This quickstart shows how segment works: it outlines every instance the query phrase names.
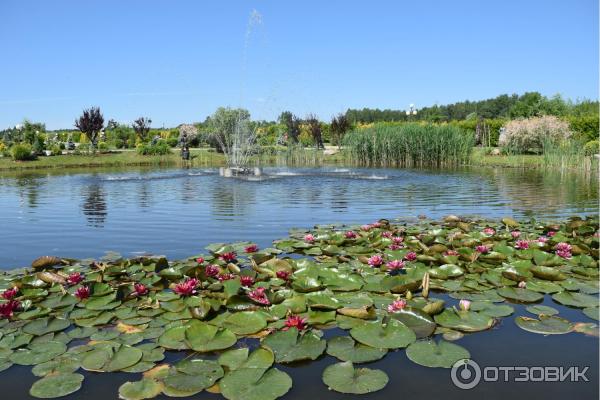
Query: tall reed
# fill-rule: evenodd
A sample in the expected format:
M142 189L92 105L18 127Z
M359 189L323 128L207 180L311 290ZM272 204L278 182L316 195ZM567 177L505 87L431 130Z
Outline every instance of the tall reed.
M359 165L388 167L392 166L401 167L444 166L463 164L468 161L474 144L474 136L455 126L447 125L417 124L391 124L381 123L365 128L354 130L346 135L343 142L345 155L348 161Z
M597 168L597 159L592 156L586 156L584 145L580 142L576 140L566 140L559 142L548 140L544 140L542 145L543 149L543 162L545 167L559 169L576 169L588 171Z

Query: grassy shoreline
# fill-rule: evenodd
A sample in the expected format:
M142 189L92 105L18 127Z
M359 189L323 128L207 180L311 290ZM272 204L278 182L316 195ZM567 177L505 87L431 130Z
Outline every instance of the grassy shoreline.
M82 155L66 154L58 156L42 157L32 161L14 161L10 158L0 157L0 172L7 171L34 170L47 170L77 168L91 168L137 166L179 166L190 165L195 167L202 166L220 166L225 165L225 158L222 154L202 149L191 149L192 160L188 162L181 161L179 153L175 151L171 155L157 156L149 156L139 155L134 151L122 151L93 155ZM495 156L487 155L476 149L469 160L463 166L480 167L533 168L541 168L546 167L543 155L501 155ZM322 163L324 165L343 163L346 159L342 152L331 155L322 155L315 165ZM267 163L277 162L278 156L259 156L253 161L259 161Z

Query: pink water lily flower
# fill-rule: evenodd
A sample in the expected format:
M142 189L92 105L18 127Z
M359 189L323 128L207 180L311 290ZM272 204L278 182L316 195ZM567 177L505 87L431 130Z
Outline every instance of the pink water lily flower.
M140 283L136 283L135 285L134 283L134 290L137 296L142 296L148 294L148 289L144 284Z
M286 325L281 330L286 331L293 327L297 328L299 332L307 328L307 319L296 315L289 315L284 323Z
M249 287L253 285L255 281L255 280L253 277L249 276L241 276L240 279L242 286L247 287Z
M74 294L79 300L83 300L89 298L91 293L90 288L87 286L82 286L77 289Z
M373 228L380 228L382 226L381 222L377 221L378 222L375 222L369 225Z
M478 253L485 254L489 252L489 247L485 245L477 245L475 249Z
M547 243L548 239L546 236L540 236L537 240L540 244L544 244Z
M557 231L548 231L546 235L550 237L551 237L555 236L556 232Z
M515 248L518 249L524 250L529 248L529 242L526 240L517 240L515 244Z
M280 270L276 272L277 279L278 278L287 281L289 278L290 277L290 273L288 271L282 270Z
M527 285L525 281L520 281L518 284L518 288L525 289Z
M391 260L393 261L389 261L386 265L389 270L393 271L402 269L405 267L405 263L401 260Z
M393 313L403 310L406 307L407 303L404 299L400 299L393 301L387 308L388 312Z
M235 275L231 273L222 273L217 276L217 279L221 282L234 279L235 277Z
M363 225L359 228L363 231L368 231L372 229L372 226L370 225Z
M173 289L174 292L181 296L189 296L193 295L197 293L196 288L199 284L199 280L195 278L188 278L188 279L175 285Z
M0 304L0 318L4 318L8 319L12 317L13 316L15 311L20 307L20 302L19 302L15 300L10 300L10 301Z
M237 254L234 252L225 252L227 253L223 253L218 257L221 259L225 262L231 262L237 259Z
M392 232L386 231L382 233L381 236L385 238L392 238L393 235Z
M459 305L460 310L464 311L468 311L469 310L471 305L471 301L465 299L461 299L463 300L460 300Z
M405 260L408 261L415 261L417 258L417 254L414 252L408 252L404 257Z
M349 231L345 232L345 238L349 239L353 239L357 237L357 234L353 231Z
M205 261L203 257L200 257L196 259L197 264L201 265L201 263L202 265Z
M315 242L315 237L311 234L306 234L304 237L304 241L311 244Z
M388 249L393 250L397 250L402 248L405 247L400 245L394 244L392 244L388 246Z
M495 235L496 232L494 228L488 227L487 227L483 229L483 233L487 235Z
M397 245L399 245L403 243L404 239L404 237L400 236L396 236L392 238L393 243Z
M457 256L460 254L455 250L450 249L443 253L445 257L446 256Z
M69 275L66 279L68 285L73 286L77 284L78 284L84 280L84 275L79 272L74 272L70 274Z
M383 257L380 255L374 255L368 259L368 264L373 267L377 267L381 266L384 262Z
M521 232L516 230L511 232L511 236L515 239L519 237L520 237L521 233Z
M245 252L248 253L254 253L258 251L259 249L257 245L256 244L252 244L246 247L245 248Z
M571 252L573 247L569 244L565 242L561 242L556 245L555 249L558 256L566 259L571 258L572 254Z
M266 294L266 289L263 287L259 287L254 290L253 290L248 293L248 297L252 300L262 305L270 305L270 302Z
M3 299L10 300L17 296L19 290L15 285L15 287L8 289L7 289L0 295Z
M207 277L216 277L220 272L220 268L216 265L212 264L205 267L205 273Z

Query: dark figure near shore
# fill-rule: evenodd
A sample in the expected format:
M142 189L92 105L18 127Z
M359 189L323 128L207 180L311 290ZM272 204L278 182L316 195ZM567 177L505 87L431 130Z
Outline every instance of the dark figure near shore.
M188 145L184 145L181 150L181 156L183 160L189 161L190 159L190 152L189 147Z

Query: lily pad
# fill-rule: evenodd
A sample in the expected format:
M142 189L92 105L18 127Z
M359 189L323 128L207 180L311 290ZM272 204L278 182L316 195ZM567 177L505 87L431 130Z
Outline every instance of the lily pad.
M383 371L364 368L355 369L352 363L348 361L331 365L326 368L323 373L323 382L331 389L341 393L352 394L364 394L378 391L382 389L387 385L389 378Z
M322 354L326 347L326 341L320 338L314 332L307 332L301 335L296 328L293 327L286 331L278 331L269 335L262 341L262 345L267 347L274 352L276 362L287 363L302 360L315 360Z
M263 329L268 325L264 314L252 311L245 311L243 312L236 312L227 317L223 323L223 327L228 329L238 335L245 335L255 333Z
M561 292L553 295L552 298L557 302L564 305L580 308L585 308L598 306L599 302L597 296L593 296L583 293Z
M552 307L543 305L532 305L525 307L527 311L533 314L540 315L554 315L559 313L559 311Z
M363 344L373 347L383 349L389 349L404 348L416 340L416 336L414 332L403 323L395 319L391 319L385 324L378 322L367 323L363 325L354 327L350 331L351 336L357 341Z
M458 360L470 358L470 353L465 349L458 345L444 341L443 340L437 343L432 340L427 341L418 341L409 345L406 351L407 357L412 361L423 366L435 368L451 368Z
M524 288L503 287L496 290L500 296L501 296L514 301L525 303L531 303L539 301L543 299L544 295Z
M228 373L220 380L219 385L223 396L229 400L274 400L286 394L292 386L292 380L289 375L275 368L266 369L254 368L242 368Z
M185 339L191 349L200 352L207 352L226 349L232 346L236 343L237 339L234 333L227 329L220 328L197 320L194 320L189 322L185 332Z
M353 363L361 363L375 361L384 357L387 353L387 349L380 349L365 345L360 343L356 343L351 337L345 336L338 336L340 337L335 337L329 340L327 344L327 353L343 361L349 361Z
M573 324L567 320L556 316L541 314L543 315L539 315L538 319L521 316L515 318L515 322L520 328L530 332L547 335L554 334L565 334L571 332L573 329Z
M434 318L435 322L444 327L445 327L465 332L475 332L489 329L493 324L493 319L487 315L473 311L461 311L451 308L447 308L442 313L435 316Z
M35 382L32 386L29 392L31 396L39 398L56 398L65 396L78 391L81 387L84 377L83 375L74 373L66 373L64 374L58 374L45 377Z
M583 308L583 313L588 317L597 321L599 320L599 307L589 307L584 309Z
M163 384L155 380L143 378L142 380L134 382L126 382L119 387L119 398L126 400L140 400L153 398L159 395L163 389Z
M29 349L20 349L11 354L10 361L16 364L23 365L37 365L48 361L66 352L67 347L63 342L49 341L49 342L34 344L30 345Z
M511 315L514 311L514 307L504 304L500 305L489 302L472 302L470 309L495 318L504 317Z

